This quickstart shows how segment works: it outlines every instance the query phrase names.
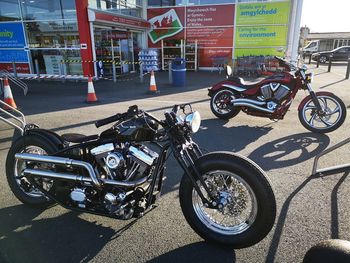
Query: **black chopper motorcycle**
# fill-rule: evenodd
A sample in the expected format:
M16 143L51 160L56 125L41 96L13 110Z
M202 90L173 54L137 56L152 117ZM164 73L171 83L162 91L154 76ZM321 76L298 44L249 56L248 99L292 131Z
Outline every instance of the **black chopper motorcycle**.
M171 151L184 171L179 190L180 203L184 216L192 228L204 239L238 248L250 246L262 240L269 232L273 226L276 214L276 206L275 197L269 181L263 170L249 159L230 152L214 152L203 154L198 145L191 139L191 135L199 130L201 120L198 112L192 110L190 104L173 107L171 111L165 113L165 120L160 120L135 106L131 106L125 113L115 115L95 122L96 127L114 123L99 135L86 136L79 134L66 134L61 136L49 130L41 129L35 125L24 125L21 135L13 141L6 160L6 168L7 180L14 195L23 203L34 206L46 207L56 202L66 208L124 220L132 218L139 218L152 208L160 194L164 178L166 161Z

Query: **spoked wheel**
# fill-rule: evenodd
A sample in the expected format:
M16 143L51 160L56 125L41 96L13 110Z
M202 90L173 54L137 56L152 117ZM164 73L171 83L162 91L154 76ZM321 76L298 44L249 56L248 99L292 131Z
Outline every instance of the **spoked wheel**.
M257 202L255 194L247 182L236 174L226 171L212 171L204 175L204 178L211 191L218 195L224 204L222 208L216 209L207 208L203 203L196 190L193 188L192 195L192 201L194 210L199 220L208 228L215 232L227 235L237 235L247 230L255 220L257 215ZM201 191L205 192L203 186Z
M47 155L56 151L55 147L49 143L38 138L29 136L25 140L23 137L19 140L14 142L8 154L6 162L6 175L10 187L15 196L22 202L30 205L44 207L53 203L53 202L46 197L39 189L32 184L28 178L22 176L22 171L27 167L27 163L24 161L15 159L15 153L28 153L42 155ZM53 180L41 178L39 179L35 179L37 184L47 191L53 186ZM44 170L49 170L53 168L49 165L31 162L30 164L30 168Z
M180 185L180 202L183 213L190 226L202 237L207 240L238 248L248 247L257 243L267 235L273 226L276 214L276 204L274 194L268 179L264 173L257 165L246 158L231 153L221 152L206 154L198 160L198 169L200 173L211 193L215 197L217 204L215 207L204 204L188 176L184 175ZM200 186L201 191L208 200L210 199L203 186ZM201 185L198 179L197 184Z
M232 106L231 100L235 98L235 95L233 91L226 89L222 89L215 93L210 102L211 110L216 117L223 119L229 119L234 117L239 113L240 109Z
M317 97L319 102L322 109L321 112L318 111L314 103L310 97L309 99L302 108L299 112L298 116L300 121L305 128L313 132L320 133L326 133L331 132L337 129L344 123L346 116L346 107L342 100L338 97L333 94L327 95L318 95Z

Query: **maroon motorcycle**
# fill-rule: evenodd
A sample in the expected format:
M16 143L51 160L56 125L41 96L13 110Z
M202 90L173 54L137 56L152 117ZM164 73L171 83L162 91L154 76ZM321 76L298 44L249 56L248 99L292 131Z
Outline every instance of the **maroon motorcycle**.
M256 83L246 84L242 78L232 76L232 67L226 66L227 80L215 84L209 91L211 109L214 115L222 119L229 119L235 117L241 110L249 115L269 118L273 120L278 120L283 119L296 95L299 90L307 90L310 95L303 99L298 108L298 115L300 121L305 128L313 132L322 133L327 133L335 130L341 126L344 122L346 117L346 107L342 100L330 92L314 92L310 84L313 75L306 73L307 68L305 65L300 68L293 65L282 58L276 57L282 67L286 69L285 71L276 73Z

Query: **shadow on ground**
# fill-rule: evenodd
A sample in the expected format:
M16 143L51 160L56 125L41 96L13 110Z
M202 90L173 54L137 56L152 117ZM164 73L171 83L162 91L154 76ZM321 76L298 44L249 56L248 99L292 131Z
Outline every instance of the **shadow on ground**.
M226 127L227 122L219 119L208 119L202 121L201 130L196 134L194 136L195 141L202 147L206 148L211 151L216 150L221 150L232 151L237 152L243 150L246 146L262 137L267 134L273 129L271 125L261 126L256 126L242 125L230 127Z
M321 152L326 149L330 142L329 136L323 134L307 133L302 133L300 134L296 134L281 138L265 144L261 146L254 151L248 157L253 160L258 164L265 170L277 169L292 166L298 164L307 160L314 157Z
M198 242L181 247L166 253L147 262L149 263L164 262L200 262L204 263L208 262L209 263L218 262L223 263L227 262L233 263L236 261L235 257L235 253L233 249L225 248L224 247L211 244L204 242Z
M225 76L216 72L187 72L187 79L185 87L173 87L168 81L168 72L161 72L156 74L157 82L157 86L160 93L156 95L151 95L147 94L149 87L149 77L145 76L143 84L139 82L138 75L131 80L114 83L113 81L107 81L101 80L94 83L95 90L99 103L89 104L84 103L87 96L87 82L69 82L63 83L59 81L44 81L40 82L34 81L27 81L29 89L27 97L24 96L22 90L14 85L11 86L17 106L19 106L25 115L29 115L64 110L121 102L147 98L158 98L168 94L184 93L208 87L222 80Z
M36 219L43 211L21 205L0 209L1 232L0 233L0 259L5 262L87 262L93 258L107 243L117 237L118 233L115 230L92 223L79 218L77 213L73 212L69 212L54 218Z
M283 231L284 226L288 213L289 208L293 200L298 194L311 180L316 179L320 179L320 176L309 176L306 180L299 185L287 198L283 204L281 210L280 214L277 221L273 236L271 241L266 260L265 263L271 262L275 262L276 255ZM331 193L331 222L330 226L331 234L330 238L335 239L339 239L339 220L338 216L339 212L338 207L338 201L337 194L339 190L341 185L345 180L349 174L348 172L343 174L343 175L338 182L334 187Z

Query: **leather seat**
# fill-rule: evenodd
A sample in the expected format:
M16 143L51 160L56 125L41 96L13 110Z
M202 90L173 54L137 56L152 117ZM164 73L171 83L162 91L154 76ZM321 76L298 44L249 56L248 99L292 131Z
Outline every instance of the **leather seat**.
M60 136L65 140L65 141L73 143L81 143L94 140L96 140L100 137L97 135L91 135L87 136L82 134L74 133L67 133Z
M238 85L242 88L248 89L253 88L255 88L257 84L258 84L263 80L259 79L258 81L246 83L244 79L240 77L234 76L230 76L228 79L228 80L233 82Z

